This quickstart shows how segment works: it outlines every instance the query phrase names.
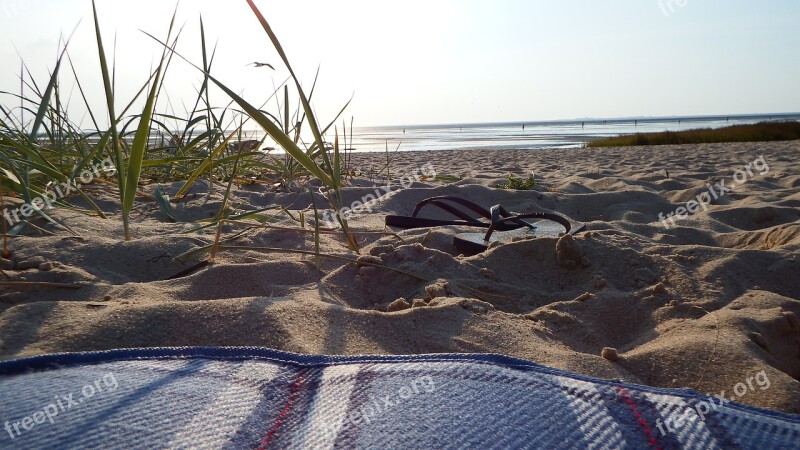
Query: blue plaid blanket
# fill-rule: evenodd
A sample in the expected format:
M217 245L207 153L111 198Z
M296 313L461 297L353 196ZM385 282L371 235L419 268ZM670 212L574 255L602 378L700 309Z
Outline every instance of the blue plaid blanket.
M482 448L661 448L800 448L800 417L729 402L719 401L690 390L660 389L609 380L599 380L500 355L332 356L301 355L259 348L165 348L48 355L0 362L0 417L3 427L0 448L321 448Z

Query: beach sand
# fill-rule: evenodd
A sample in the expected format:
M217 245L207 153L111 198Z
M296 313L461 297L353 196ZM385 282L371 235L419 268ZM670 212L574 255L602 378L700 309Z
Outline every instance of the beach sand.
M211 216L219 209L224 187L217 186L209 199L206 186L198 182L187 197L174 205L178 223L169 223L153 199L138 198L130 242L121 241L122 227L115 193L100 182L87 187L109 219L59 207L51 212L76 233L36 220L42 231L11 239L11 260L0 260L7 280L81 284L80 289L4 286L0 298L0 359L47 353L158 346L264 346L293 352L335 354L389 354L459 352L501 353L592 376L662 387L688 387L745 403L799 414L800 406L800 142L556 150L478 150L396 153L390 171L395 180L429 163L439 176L457 176L460 182L422 180L369 201L369 195L385 183L377 173L386 162L386 154L354 154L351 163L363 171L345 192L345 205L366 197L369 211L352 216L349 223L357 231L383 232L386 214L410 214L417 202L435 195L457 195L487 207L500 203L513 212L555 211L588 224L588 231L571 238L536 238L500 245L473 257L458 256L452 242L456 227L397 231L397 235L361 234L362 260L416 273L420 278L380 268L299 254L223 250L212 265L180 279L162 280L205 258L196 254L183 263L172 258L213 241L213 229L190 232L196 225L185 222ZM275 229L252 229L228 224L223 235L227 245L314 251L313 234ZM311 206L311 193L276 192L272 185L237 186L234 202L249 210L280 205L294 214ZM658 219L696 198L720 180L742 184L668 230ZM537 183L532 191L514 191L492 188L510 172L524 178L534 170ZM324 253L352 257L340 235L323 235L320 244ZM276 209L274 226L296 227L298 223ZM173 196L181 183L163 186ZM426 208L426 217L446 217ZM141 189L152 194L153 184Z

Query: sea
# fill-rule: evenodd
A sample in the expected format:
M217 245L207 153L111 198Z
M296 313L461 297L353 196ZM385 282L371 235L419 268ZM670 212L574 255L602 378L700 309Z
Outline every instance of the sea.
M348 128L345 136L339 135L340 148L355 152L433 151L442 150L491 148L500 149L582 148L590 141L600 138L641 133L685 130L703 128L719 128L727 126L774 121L800 121L800 113L777 113L773 114L698 116L607 118L589 118L568 120L427 125L406 125ZM260 129L245 129L240 137L242 141L264 139L262 150L272 153L283 153L278 145ZM169 146L169 137L158 130L151 135L151 145L156 146ZM329 130L327 141L333 142L333 132ZM312 136L303 136L304 142L314 141ZM226 135L235 131L225 130Z
M783 114L734 115L726 116L645 117L602 119L592 118L568 120L467 124L387 126L379 127L354 127L351 140L348 132L347 146L357 152L415 151L428 151L474 148L511 149L580 148L593 139L629 134L668 131L677 131L700 128L717 128L740 124L749 124L768 121L800 120L800 113Z

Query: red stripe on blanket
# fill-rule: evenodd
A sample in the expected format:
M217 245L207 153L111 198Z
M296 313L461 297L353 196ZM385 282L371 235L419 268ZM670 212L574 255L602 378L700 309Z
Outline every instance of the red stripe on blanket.
M295 377L290 387L289 394L272 426L267 432L257 448L260 450L266 449L274 435L278 432L286 417L290 411L300 392L303 382L304 384L308 369L301 369Z
M636 421L642 429L646 437L647 437L648 447L652 445L656 450L662 450L656 444L657 440L650 427L647 426L646 420L642 417L640 412L638 411L635 403L621 386L617 386L616 388L618 392L622 397L631 410Z

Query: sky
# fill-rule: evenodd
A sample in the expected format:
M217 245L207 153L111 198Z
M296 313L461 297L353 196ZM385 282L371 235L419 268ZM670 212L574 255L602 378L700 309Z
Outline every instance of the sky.
M319 67L319 79L312 102L321 122L330 121L352 96L353 100L344 116L359 126L499 122L647 116L752 114L800 111L800 2L793 0L750 1L736 0L497 0L493 1L255 0L280 40L297 75L308 90ZM25 62L39 86L46 85L65 36L72 35L68 50L93 110L103 113L105 108L90 0L0 0L0 90L19 93L20 60ZM289 75L245 0L184 0L177 5L177 24L184 28L176 50L193 62L201 63L199 21L203 17L208 45L217 47L212 74L253 104L261 105ZM142 31L164 38L177 2L162 0L97 0L105 48L110 54L115 49L117 103L127 103L143 84L158 61L162 48ZM175 60L167 73L161 107L180 115L192 106L202 75L184 61ZM73 122L90 125L69 69L62 73L62 91ZM4 94L0 102L6 108L18 107L19 100ZM212 104L225 107L227 97L215 90ZM246 66L253 61L272 63L276 70ZM274 99L266 107L277 112Z

